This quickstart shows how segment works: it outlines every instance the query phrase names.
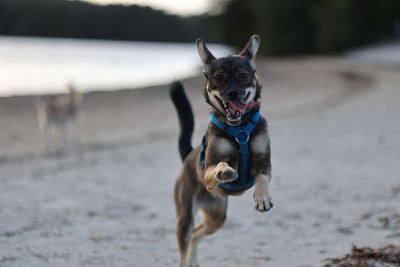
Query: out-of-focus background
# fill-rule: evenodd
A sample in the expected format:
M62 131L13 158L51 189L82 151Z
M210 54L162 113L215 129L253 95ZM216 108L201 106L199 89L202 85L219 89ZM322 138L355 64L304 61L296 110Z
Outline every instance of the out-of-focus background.
M221 0L217 1L105 0L76 1L62 0L0 0L0 266L177 266L178 254L175 238L175 212L172 198L173 184L181 166L177 150L178 124L176 114L168 95L168 84L177 79L182 80L193 106L196 122L193 144L198 145L208 123L208 110L201 93L203 79L194 40L199 37L205 40L216 57L238 52L253 33L260 35L262 41L257 60L257 71L263 83L262 112L269 122L272 150L273 178L271 190L276 206L265 215L253 210L251 190L240 197L231 198L225 228L201 242L199 254L201 266L336 266L353 263L346 266L398 266L400 238L400 121L400 0ZM354 249L350 255L352 245L371 249Z

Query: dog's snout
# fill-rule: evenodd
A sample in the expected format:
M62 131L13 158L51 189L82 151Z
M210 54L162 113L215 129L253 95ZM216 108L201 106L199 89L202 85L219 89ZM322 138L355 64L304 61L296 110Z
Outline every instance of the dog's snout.
M235 98L239 97L240 93L239 90L235 89L229 89L227 92L227 96L230 98Z

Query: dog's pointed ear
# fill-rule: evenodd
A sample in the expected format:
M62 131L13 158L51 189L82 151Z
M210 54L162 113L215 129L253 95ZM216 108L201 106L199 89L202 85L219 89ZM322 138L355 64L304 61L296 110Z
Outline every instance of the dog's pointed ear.
M209 50L205 44L203 40L199 39L196 40L196 44L198 51L199 55L201 59L204 72L207 72L209 69L210 64L216 59L215 57Z
M251 36L247 44L243 50L239 53L239 56L241 56L245 57L249 59L251 64L255 67L255 57L259 47L260 43L260 38L258 35L255 35Z

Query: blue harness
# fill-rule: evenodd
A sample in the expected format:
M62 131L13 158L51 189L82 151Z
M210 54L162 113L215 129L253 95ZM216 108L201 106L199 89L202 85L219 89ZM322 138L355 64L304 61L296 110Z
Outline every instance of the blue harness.
M238 143L240 155L239 156L239 169L238 173L239 175L238 179L232 182L222 183L219 184L219 187L227 191L236 192L243 191L247 189L252 187L255 183L255 177L249 177L249 169L250 155L249 140L251 135L253 131L256 127L262 115L257 111L251 118L247 124L243 126L230 126L222 124L211 112L210 116L211 122L217 127L225 133L230 136ZM203 136L202 149L199 158L202 164L204 168L205 162L205 156L206 146L205 139Z

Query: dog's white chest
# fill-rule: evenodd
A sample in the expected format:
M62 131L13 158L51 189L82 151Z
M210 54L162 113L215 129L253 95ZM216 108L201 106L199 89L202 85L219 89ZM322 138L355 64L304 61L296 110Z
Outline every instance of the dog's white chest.
M234 147L230 141L225 138L218 138L217 142L216 143L216 147L217 151L221 154L229 154L233 152L234 152Z
M250 143L250 148L252 153L260 154L262 153L266 153L269 142L269 139L267 134L261 133L253 137ZM218 138L217 142L216 143L216 149L218 153L223 154L229 154L235 152L235 147L233 143L232 145L232 142L225 138Z
M250 144L252 154L253 153L266 153L269 142L269 140L268 135L264 134L265 133L260 133L253 137Z

